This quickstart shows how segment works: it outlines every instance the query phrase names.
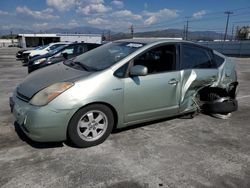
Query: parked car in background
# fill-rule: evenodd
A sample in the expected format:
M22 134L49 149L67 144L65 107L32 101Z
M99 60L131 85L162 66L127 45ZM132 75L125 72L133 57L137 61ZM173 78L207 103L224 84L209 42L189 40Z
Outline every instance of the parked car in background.
M97 47L101 45L100 44L86 43L72 43L72 44L61 46L55 49L44 55L36 57L30 59L28 63L28 73L30 73L35 70L51 65L57 63L73 58Z
M39 46L37 47L36 47L32 49L25 49L19 50L16 54L17 61L18 60L24 60L24 58L23 53L27 51L36 50L44 48L44 46Z
M236 97L238 84L235 66L232 60L214 50L189 42L179 40L147 39L128 39L109 43L94 49L72 59L44 68L29 75L16 89L10 101L10 105L16 120L26 135L36 141L44 142L69 140L79 147L88 147L102 143L109 135L114 128L120 128L140 123L173 116L203 111L210 114L227 114L237 110L237 102Z
M32 50L30 50L23 52L23 63L28 63L29 59L30 59L36 56L44 55L53 50L63 45L66 45L71 43L73 42L59 42L55 43L51 43L42 47L38 49Z

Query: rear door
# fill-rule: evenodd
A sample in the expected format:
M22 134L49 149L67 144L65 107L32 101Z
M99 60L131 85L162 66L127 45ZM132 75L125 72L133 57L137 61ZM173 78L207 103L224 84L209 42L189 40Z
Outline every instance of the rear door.
M198 89L205 86L211 85L217 81L218 79L218 70L214 65L213 58L213 54L212 50L191 44L182 44L181 47L181 63L180 67L183 73L182 82L183 88L182 86L181 97L181 102L186 98L191 95Z

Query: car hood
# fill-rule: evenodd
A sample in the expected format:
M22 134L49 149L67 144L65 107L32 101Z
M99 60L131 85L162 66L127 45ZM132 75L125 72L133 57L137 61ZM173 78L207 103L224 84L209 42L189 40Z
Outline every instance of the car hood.
M60 82L70 81L74 82L76 80L80 78L89 76L92 72L89 72L72 68L67 66L62 63L57 63L59 64L52 65L39 70L33 72L25 78L25 79L17 88L17 93L22 95L29 99L35 94L42 89L47 87L52 84Z
M44 55L48 53L48 51L46 50L34 50L30 52L30 55L31 57L37 55Z
M21 50L20 50L16 53L22 53L26 51L29 51L25 49Z
M24 54L29 53L30 53L35 50L27 50L23 52Z

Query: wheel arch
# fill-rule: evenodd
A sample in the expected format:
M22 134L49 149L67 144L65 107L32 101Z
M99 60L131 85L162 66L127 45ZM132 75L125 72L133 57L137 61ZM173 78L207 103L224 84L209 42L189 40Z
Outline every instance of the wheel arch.
M114 106L106 102L98 101L94 101L96 102L92 102L84 105L78 108L75 112L70 119L69 123L70 122L73 116L80 110L88 106L96 104L101 104L106 106L111 109L112 112L114 117L114 125L113 130L117 128L118 120L118 115L117 111Z

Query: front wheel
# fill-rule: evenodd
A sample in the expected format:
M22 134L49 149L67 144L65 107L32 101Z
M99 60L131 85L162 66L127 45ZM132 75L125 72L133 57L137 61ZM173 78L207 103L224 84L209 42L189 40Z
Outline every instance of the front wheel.
M114 117L112 112L110 108L104 105L100 104L94 104L85 107L76 112L71 119L69 123L68 130L68 136L72 143L76 145L78 147L87 147L94 146L100 144L106 140L106 139L110 134L113 128L114 124Z

